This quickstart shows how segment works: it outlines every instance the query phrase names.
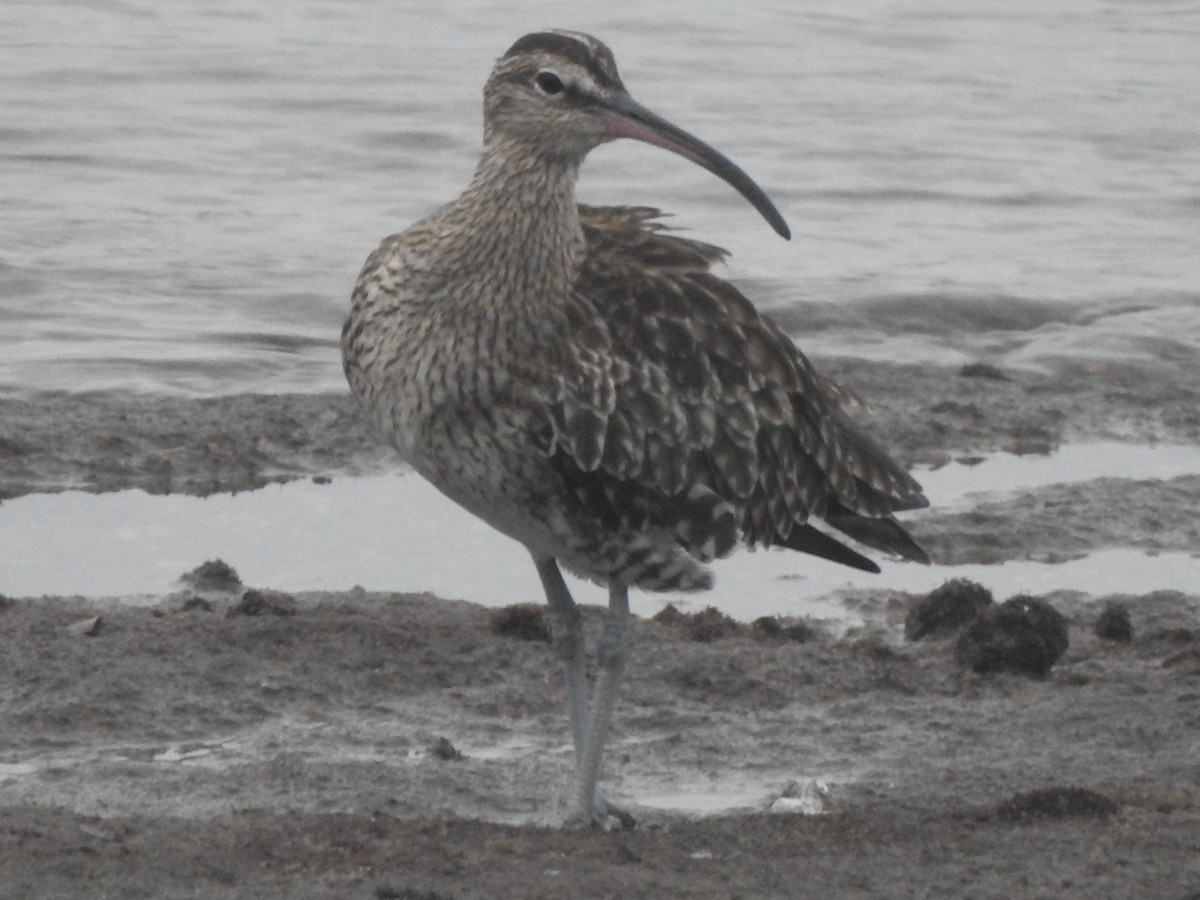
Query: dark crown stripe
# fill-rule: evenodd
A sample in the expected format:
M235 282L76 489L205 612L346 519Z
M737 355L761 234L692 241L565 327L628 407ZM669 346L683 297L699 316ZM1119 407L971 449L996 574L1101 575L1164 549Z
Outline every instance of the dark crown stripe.
M507 60L515 57L539 52L558 57L577 65L586 70L599 86L621 89L622 85L616 74L615 63L611 62L611 54L598 42L595 50L574 37L554 32L538 32L525 35L516 41L501 58Z

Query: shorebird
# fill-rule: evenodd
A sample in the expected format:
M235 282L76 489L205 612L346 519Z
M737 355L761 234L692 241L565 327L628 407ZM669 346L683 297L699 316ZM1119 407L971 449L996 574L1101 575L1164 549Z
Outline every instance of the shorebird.
M524 35L498 60L484 88L484 152L463 195L383 243L368 257L356 284L341 343L345 374L366 415L412 467L452 500L529 549L548 602L554 650L564 663L577 770L567 822L589 824L632 821L595 790L630 627L628 590L695 591L712 587L708 563L742 544L785 547L877 573L879 566L814 523L893 556L927 563L927 557L892 516L927 504L918 484L846 416L836 386L820 377L790 339L735 288L709 271L725 251L666 231L655 208L579 206L574 192L580 166L591 149L618 138L632 138L675 152L728 182L786 239L789 227L762 189L728 158L631 99L608 47L584 33L551 31ZM581 618L559 566L608 586L609 610L597 647L597 672L589 703Z

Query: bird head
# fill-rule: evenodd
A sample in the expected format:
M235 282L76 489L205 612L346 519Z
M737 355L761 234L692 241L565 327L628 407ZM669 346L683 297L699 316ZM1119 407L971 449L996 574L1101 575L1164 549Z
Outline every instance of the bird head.
M598 145L620 138L630 138L669 150L708 170L738 190L782 237L790 237L788 226L762 189L739 167L711 146L647 109L631 97L621 79L611 50L595 38L576 32L550 31L528 34L516 41L497 63L485 87L485 144L500 140L514 143L536 160L560 160L577 166L588 153Z

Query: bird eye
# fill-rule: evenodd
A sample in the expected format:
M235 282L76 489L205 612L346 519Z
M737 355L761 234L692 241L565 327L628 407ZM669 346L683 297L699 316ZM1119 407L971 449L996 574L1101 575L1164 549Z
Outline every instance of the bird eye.
M548 70L541 70L535 75L534 82L538 90L544 94L550 96L556 95L562 93L565 89L564 83L560 77L552 71Z

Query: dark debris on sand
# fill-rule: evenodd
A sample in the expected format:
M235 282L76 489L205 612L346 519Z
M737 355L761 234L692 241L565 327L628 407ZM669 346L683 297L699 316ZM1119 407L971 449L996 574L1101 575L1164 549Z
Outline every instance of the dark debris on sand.
M742 633L744 627L732 618L711 605L696 613L685 613L669 603L650 620L656 623L680 630L687 634L690 640L707 643Z
M1039 820L1073 818L1105 818L1116 814L1121 809L1115 801L1090 789L1072 786L1037 789L1018 794L998 805L991 815L998 821L1017 823L1026 823Z
M200 592L225 592L232 593L241 590L242 582L236 570L223 560L216 559L206 561L192 570L183 574L179 580L185 588Z
M491 616L489 625L492 632L500 636L519 640L550 643L552 636L545 607L539 604L525 603L510 605L497 610Z
M928 636L936 636L954 632L971 621L993 603L993 597L990 591L977 583L964 579L953 579L936 588L928 594L913 601L909 608L905 621L905 638L910 641L916 641Z
M1109 603L1102 611L1098 617L1095 626L1095 632L1098 637L1105 640L1127 643L1132 641L1134 635L1131 617L1126 606L1120 603Z
M444 761L461 761L465 759L464 754L455 747L448 738L441 736L428 748L428 753L435 758Z
M785 623L775 616L763 616L753 621L750 626L752 633L759 639L771 641L790 641L798 643L806 643L817 638L819 632L812 626L802 621L792 621Z
M1018 595L997 606L987 608L969 624L960 636L955 647L956 660L960 666L980 674L1007 672L1045 677L1069 646L1068 627L1065 617L1044 600L1026 595Z
M244 592L239 601L228 610L226 616L292 616L296 614L297 606L295 598L289 594L283 592L263 589L249 589Z

